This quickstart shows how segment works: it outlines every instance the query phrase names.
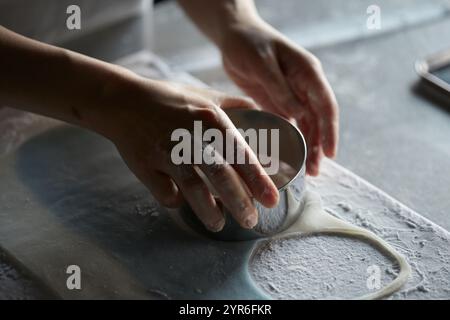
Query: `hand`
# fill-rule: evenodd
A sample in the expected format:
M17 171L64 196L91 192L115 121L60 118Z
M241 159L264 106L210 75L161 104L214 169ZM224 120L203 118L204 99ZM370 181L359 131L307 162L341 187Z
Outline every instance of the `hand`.
M175 165L170 157L173 145L171 138L173 130L183 128L191 131L195 121L202 121L203 127L219 129L223 133L228 129L233 129L234 137L240 147L244 149L247 156L256 159L250 148L221 108L232 107L256 107L253 102L243 98L229 96L212 90L192 88L172 83L139 78L134 84L110 89L114 94L110 101L111 105L101 112L98 123L102 126L97 130L113 141L128 166L138 179L147 186L159 202L168 207L175 207L181 204L184 197L207 228L213 231L219 231L223 228L225 220L211 191L202 179L197 170L201 170L202 174L206 176L223 204L244 228L253 228L257 222L257 212L248 192L266 207L273 207L278 202L278 191L268 175L257 161L239 165L221 164L201 164L197 166L189 164Z
M266 110L296 121L305 137L308 146L307 173L311 175L318 175L320 161L323 156L332 157L336 155L338 140L338 106L332 90L325 76L320 63L311 53L293 43L260 19L248 19L244 22L235 22L228 27L219 45L222 53L224 68L233 81L247 94L251 97Z
M8 59L0 59L0 103L58 119L87 128L105 136L114 143L130 169L152 192L156 199L168 207L178 206L184 197L203 223L212 231L219 231L224 225L224 218L211 191L199 174L205 175L209 183L228 210L243 227L250 228L256 225L258 217L251 197L268 207L274 206L278 201L278 191L243 138L221 108L232 107L256 107L254 103L242 98L228 96L215 91L193 88L166 82L145 79L128 70L70 51L28 39L0 27L0 50ZM177 129L193 130L195 120L202 121L203 127L219 129L228 139L232 138L236 149L243 153L248 163L235 165L210 162L196 165L184 164L176 165L172 158L172 133ZM201 144L198 149L202 152Z

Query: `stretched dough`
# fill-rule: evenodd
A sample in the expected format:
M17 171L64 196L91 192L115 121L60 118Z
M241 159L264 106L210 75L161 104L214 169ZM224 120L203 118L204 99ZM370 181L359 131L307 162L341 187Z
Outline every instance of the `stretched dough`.
M355 299L377 299L391 294L401 288L407 281L411 272L411 269L405 258L401 255L391 246L385 241L373 233L363 228L353 225L330 214L323 210L321 199L319 195L308 190L305 195L305 199L303 207L299 205L298 210L303 210L297 221L293 225L283 232L271 238L277 239L291 236L300 233L304 234L323 233L332 233L355 237L359 237L371 242L398 262L400 269L399 273L395 279L386 286L376 291L357 298ZM293 195L288 192L288 200L292 206L298 202L293 199Z

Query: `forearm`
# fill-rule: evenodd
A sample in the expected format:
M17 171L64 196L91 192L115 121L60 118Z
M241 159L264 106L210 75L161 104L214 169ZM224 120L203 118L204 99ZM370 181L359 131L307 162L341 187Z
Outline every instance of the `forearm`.
M125 83L127 78L133 78L132 74L119 67L66 50L31 40L0 27L0 104L59 119L74 124L96 130L101 114L107 106L110 94L119 83Z
M178 2L183 9L197 26L201 29L203 33L220 47L223 37L225 36L229 29L244 23L258 23L262 21L259 16L255 7L253 0L178 0Z

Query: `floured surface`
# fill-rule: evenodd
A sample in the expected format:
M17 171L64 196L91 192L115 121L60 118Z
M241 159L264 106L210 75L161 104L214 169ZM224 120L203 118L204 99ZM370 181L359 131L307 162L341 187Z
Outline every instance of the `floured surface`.
M37 299L48 299L52 297L50 293L46 291L34 281L15 268L14 266L9 263L7 258L0 254L0 300L20 299L24 300Z
M387 297L401 289L409 279L411 272L411 268L404 256L388 243L369 230L352 224L325 211L320 195L307 190L304 196L304 205L297 208L302 213L297 220L286 230L268 240L254 253L250 268L254 277L262 288L270 292L272 296L276 293L278 298L283 299L351 298L356 299L376 299ZM365 282L365 288L361 293L347 297L346 294L357 288L361 288ZM274 266L282 266L283 272L275 273L277 280L272 272ZM387 279L380 274L382 267L394 279ZM318 289L328 295L318 297L314 292ZM366 265L366 274L362 273L359 264ZM389 258L389 263L379 258L383 256ZM358 257L358 252L362 247L363 251L362 256ZM338 235L338 237L328 237L327 234ZM259 268L266 265L269 271ZM398 272L391 271L394 265ZM306 292L309 296L300 296ZM378 250L379 257L375 257Z
M61 297L68 298L246 298L261 299L269 297L256 287L262 285L263 277L255 284L249 276L248 263L254 242L224 242L214 241L182 230L169 217L166 211L157 205L146 190L128 171L111 143L100 137L80 129L64 126L43 133L25 143L11 156L4 159L0 167L0 221L0 240L1 246ZM335 210L346 220L365 225L384 238L408 259L413 269L413 277L404 290L393 296L399 298L449 298L449 235L437 226L431 224L331 162L324 162L324 176L311 182L309 187L320 191L325 200L325 205ZM283 281L302 283L302 278L293 277L297 271L284 268L301 260L301 248L308 248L308 265L327 264L329 269L333 268L333 255L323 258L323 248L330 252L335 251L348 259L349 270L330 278L330 273L317 274L316 280L324 282L325 290L314 288L302 288L302 294L291 290L291 295L296 298L335 297L333 290L344 291L341 297L355 297L371 292L361 282L365 276L364 263L351 261L356 257L366 258L369 263L379 263L381 268L390 268L378 251L368 249L365 243L342 239L332 241L311 238L310 243L300 239L285 245L277 245L276 256L268 257L275 260L284 256L287 264L262 262L257 268L272 267L272 286L282 289ZM66 267L72 264L78 264L83 272L83 291L69 291L66 286ZM351 210L346 212L339 207L344 199ZM287 298L275 294L274 298ZM358 283L347 286L352 280Z
M397 271L393 262L371 245L354 238L331 235L314 235L304 237L300 236L268 242L257 250L251 264L251 275L260 286L272 296L277 299L314 299L353 298L362 296L368 292L366 283L369 275L367 271L368 266L375 265L381 269L381 286L385 286L394 279L394 275Z
M347 170L330 161L325 161L325 165L320 177L310 180L310 189L319 192L323 199L325 208L347 221L363 227L373 232L393 246L398 252L406 257L412 268L412 277L404 289L392 296L396 298L420 299L427 298L450 298L450 236L447 231L429 221L393 199L380 190L372 186Z

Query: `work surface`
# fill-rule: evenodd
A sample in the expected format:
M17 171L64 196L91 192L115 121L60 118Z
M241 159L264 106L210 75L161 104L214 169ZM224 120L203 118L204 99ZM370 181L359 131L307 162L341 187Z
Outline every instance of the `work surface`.
M221 242L208 239L183 230L170 218L168 212L156 204L149 193L129 172L112 144L104 139L80 129L64 127L46 131L29 140L0 164L0 220L0 244L11 256L60 298L179 298L187 299L204 298L223 299L242 298L352 298L368 293L367 280L369 266L379 267L382 285L387 284L396 273L396 268L389 259L367 244L358 240L333 236L296 237L271 243L263 248L247 266L254 242ZM332 162L326 162L321 178L309 181L309 188L318 191L323 197L326 207L340 217L370 229L385 239L407 258L413 269L413 276L404 289L392 297L397 298L448 298L450 285L450 235ZM74 264L82 269L82 290L68 290L66 268ZM266 295L256 287L266 289Z
M357 239L337 237L329 235L297 236L267 243L214 241L198 235L174 222L178 211L168 212L156 204L146 189L131 175L111 143L95 134L65 125L60 126L39 117L17 126L25 125L28 136L14 146L0 163L0 245L11 257L55 296L65 298L151 298L155 299L186 298L199 299L264 298L354 298L370 292L371 288L367 286L368 268L375 266L380 270L380 282L385 285L394 278L397 270L389 258L370 245ZM331 161L326 161L320 178L308 179L308 188L321 194L326 208L335 215L369 229L385 239L408 259L413 271L412 277L403 289L390 297L395 298L448 298L450 294L450 234ZM153 77L171 75L154 71L164 69L154 57L143 54L120 61L130 68ZM74 264L80 266L82 273L82 290L68 290L66 268ZM179 81L190 81L188 76L179 76ZM256 246L260 246L256 254L251 250Z

